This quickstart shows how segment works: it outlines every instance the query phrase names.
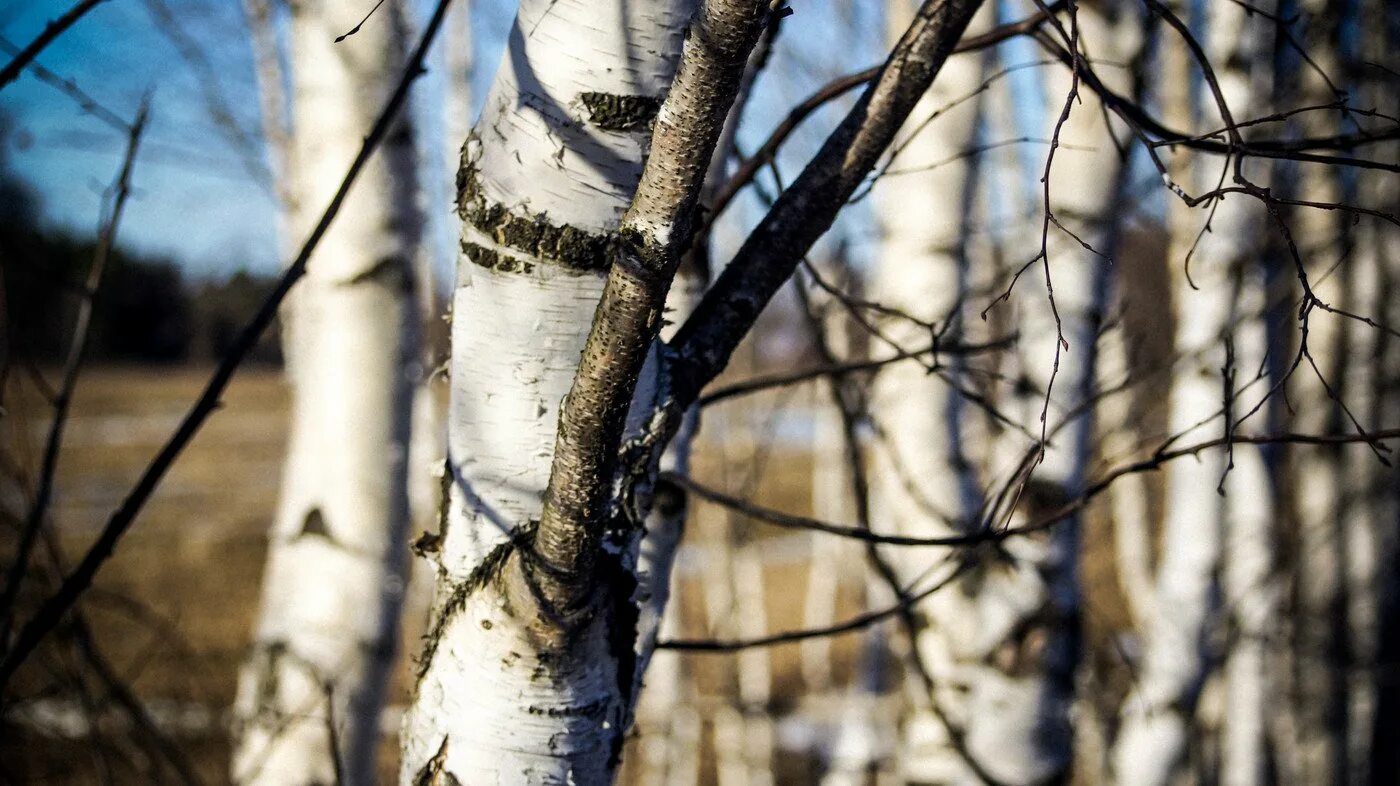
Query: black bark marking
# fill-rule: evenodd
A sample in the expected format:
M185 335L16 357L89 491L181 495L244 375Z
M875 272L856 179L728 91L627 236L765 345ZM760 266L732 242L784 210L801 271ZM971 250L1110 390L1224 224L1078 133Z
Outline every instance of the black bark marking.
M462 148L462 158L457 177L457 211L461 219L492 239L495 243L523 252L532 257L557 263L564 268L576 271L603 271L607 269L614 238L611 233L599 234L565 224L554 224L545 214L517 213L498 203L487 200L480 185L478 168L471 155L473 137ZM529 273L533 269L515 260L506 261L506 256L478 246L473 251L464 244L463 249L474 263L505 272Z
M533 272L535 268L534 264L509 254L499 252L489 248L463 240L461 244L461 248L466 257L473 263L484 268L504 273L518 273L527 275Z
M342 286L353 286L368 283L374 283L393 288L404 289L410 288L412 284L412 278L408 272L408 263L403 257L395 256L389 256L379 260L373 265L341 283Z
M453 774L445 769L449 738L445 736L438 750L413 777L413 786L461 786L459 779Z
M583 92L578 98L588 112L588 122L599 130L622 132L648 129L658 113L662 103L662 98L649 96L614 94L602 92Z
M637 630L640 613L638 606L633 600L638 584L635 574L624 565L620 557L605 551L599 564L602 587L610 603L610 612L606 620L609 648L616 664L616 677L621 718L615 719L613 723L609 767L614 770L619 766L627 732L632 716L632 697L638 663L636 648Z
M411 549L414 554L420 558L428 558L432 555L436 555L440 551L442 538L437 534L424 531L415 539L411 545Z
M416 679L421 682L429 667L441 638L447 627L465 607L467 601L473 593L498 577L502 569L520 541L530 537L533 532L533 524L513 531L510 538L494 547L461 583L454 586L447 600L443 603L430 631L425 637L424 649L418 664Z
M550 707L535 705L528 705L524 708L528 714L538 716L554 718L563 718L582 717L595 718L605 713L612 699L606 697L586 704L557 707Z
M309 536L319 536L330 542L335 543L325 518L319 507L314 507L306 514L301 528L298 534L297 539Z
M449 456L444 462L439 488L440 494L440 505L438 513L438 527L437 536L440 540L446 538L448 534L451 492L456 474Z

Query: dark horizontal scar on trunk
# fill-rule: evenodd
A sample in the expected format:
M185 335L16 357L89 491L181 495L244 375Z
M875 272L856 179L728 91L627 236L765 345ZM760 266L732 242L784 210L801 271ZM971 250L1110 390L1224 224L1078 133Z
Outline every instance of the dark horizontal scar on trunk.
M603 92L585 92L578 95L579 99L588 113L588 122L598 129L608 131L631 131L647 128L657 115L663 98L643 95L614 94Z

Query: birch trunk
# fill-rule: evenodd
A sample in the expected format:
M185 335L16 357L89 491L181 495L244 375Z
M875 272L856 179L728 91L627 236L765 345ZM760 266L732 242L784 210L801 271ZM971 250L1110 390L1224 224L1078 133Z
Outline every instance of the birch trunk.
M1113 252L1123 161L1098 101L1083 93L1057 131L1056 126L1073 80L1069 70L1058 66L1046 72L1047 125L1041 136L1058 133L1060 143L1048 176L1049 208L1079 239L1051 225L1045 238L1046 259L1033 264L1017 285L1014 305L1020 337L1017 355L1025 384L1012 394L1010 410L1028 432L1039 435L1043 410L1050 441L1021 498L1025 507L1012 513L1012 525L1078 494L1091 453L1092 413L1079 410L1092 394L1095 380L1098 326L1105 299L1105 256ZM979 669L972 689L968 748L1009 763L1003 777L1014 783L1043 782L1066 775L1072 759L1070 717L1079 647L1079 521L1072 516L1044 535L1008 540L1005 558L981 569L987 578L976 602ZM1140 26L1130 3L1100 2L1077 7L1080 43L1100 78L1122 93L1129 89L1127 70L1100 64L1132 62L1140 45ZM1005 430L994 447L998 456L1023 456L1027 447L1022 433ZM1046 279L1053 283L1053 307Z
M974 54L949 58L896 137L893 149L901 151L892 168L909 172L888 176L874 188L881 234L880 258L870 278L871 299L925 322L942 324L954 315L958 301L962 247L972 168L963 153L974 143L979 103L972 99L950 108L951 104L972 94L984 76L983 60ZM935 536L958 532L964 512L950 419L955 394L943 379L912 361L883 368L872 385L868 410L881 439L872 452L871 499L873 518L906 535ZM929 620L911 644L939 687L934 696L918 696L915 713L906 721L897 761L906 780L955 783L975 778L954 738L961 730L947 728L940 713L959 727L967 723L967 707L955 706L976 655L968 651L974 625L960 591L936 593L920 606ZM879 327L883 338L907 350L929 342L928 328L896 316ZM943 555L920 549L887 554L902 584L907 584ZM887 7L889 33L897 38L908 25L914 7L903 0L893 0ZM994 9L987 3L969 25L971 32L990 26Z
M649 3L524 0L512 29L500 70L464 153L458 181L463 243L453 304L451 399L448 416L450 491L437 563L438 594L414 701L404 721L402 783L449 776L463 783L606 783L616 767L635 689L633 642L622 637L628 609L601 608L569 620L540 618L519 603L533 597L530 586L503 586L537 567L500 575L500 564L528 559L512 547L541 515L562 400L569 391L605 280L598 264L636 189L652 119L672 78L692 5L685 0Z
M1344 452L1338 447L1288 451L1296 483L1293 510L1296 532L1294 669L1296 684L1295 709L1297 738L1294 745L1300 777L1308 783L1349 782L1347 753L1350 644L1347 623L1348 560L1342 497ZM1345 366L1344 321L1314 308L1303 337L1332 393L1327 391L1307 362L1290 393L1301 401L1293 418L1294 430L1321 433L1343 430L1344 416L1333 392L1344 402L1350 397L1340 373ZM1293 216L1314 291L1321 300L1332 305L1345 303L1345 279L1352 266L1347 238L1350 223L1327 211L1303 210ZM1317 0L1300 3L1309 20L1306 42L1317 65L1299 68L1297 98L1312 102L1337 100L1331 84L1313 69L1339 75L1347 9ZM1295 170L1301 199L1323 201L1352 201L1339 174L1330 168L1301 165ZM1343 131L1339 117L1331 113L1308 113L1300 124L1304 135L1317 136Z
M1269 654L1280 638L1276 619L1280 611L1281 589L1276 568L1275 543L1279 541L1278 510L1265 454L1259 445L1237 444L1232 449L1231 468L1224 482L1225 499L1224 564L1221 572L1229 642L1223 665L1225 700L1220 756L1222 786L1263 786L1267 781L1269 715L1276 710L1277 685L1272 684ZM1241 261L1248 268L1238 272L1238 296L1234 334L1235 366L1242 382L1234 386L1241 394L1233 405L1236 417L1254 408L1268 391L1270 379L1253 380L1254 372L1265 367L1269 347L1266 320L1268 306L1264 272L1254 255ZM1265 432L1263 418L1242 425L1237 433L1249 434ZM1246 237L1263 233L1257 219L1245 227ZM1228 35L1236 30L1227 23L1221 25ZM1257 217L1260 209L1255 205L1245 206ZM1262 80L1255 74L1256 90Z
M1272 493L1262 455L1256 446L1236 445L1229 478L1223 451L1207 451L1195 461L1173 461L1166 469L1166 512L1154 596L1147 613L1139 680L1124 704L1122 725L1115 752L1115 772L1121 783L1166 784L1182 769L1192 742L1195 709L1213 657L1208 638L1217 622L1223 538L1228 535L1232 558L1225 570L1225 592L1240 635L1229 655L1222 777L1229 783L1252 784L1262 775L1266 695L1264 691L1264 646L1273 606L1271 591ZM1207 437L1199 423L1234 434L1233 420L1257 402L1268 380L1255 381L1249 393L1226 406L1225 392L1234 397L1238 389L1229 373L1248 383L1263 363L1267 340L1263 326L1264 300L1256 260L1262 213L1248 198L1232 196L1216 205L1210 232L1202 236L1186 270L1186 252L1206 215L1175 223L1170 247L1176 317L1173 350L1177 361L1168 403L1168 433L1190 440ZM1226 101L1237 119L1261 105L1267 53L1259 26L1240 8L1225 3L1208 7L1207 46ZM1217 157L1199 179L1214 185L1225 162ZM1185 57L1176 38L1164 43L1177 58ZM1214 492L1224 477L1226 501ZM1224 121L1216 113L1206 122L1214 128Z
M1400 525L1400 467L1381 467L1368 450L1353 450L1369 466L1357 505L1365 510L1366 526L1372 537L1371 558L1374 562L1367 589L1368 613L1362 618L1368 627L1366 716L1356 732L1365 735L1365 767L1354 782L1379 785L1400 781L1400 754L1393 742L1400 729L1400 706L1396 665L1400 658L1400 572L1397 568L1397 535ZM1400 229L1382 220L1362 221L1358 258L1371 274L1358 279L1353 290L1362 294L1368 286L1372 300L1361 309L1383 325L1400 324L1400 246ZM1386 70L1368 69L1360 101L1395 106L1394 75L1398 59L1394 43L1400 20L1393 3L1370 2L1362 4L1363 56L1366 61L1384 65ZM1351 354L1352 362L1370 369L1367 425L1400 423L1400 338L1382 330L1375 330L1367 352ZM1400 202L1400 185L1395 177L1377 173L1361 178L1364 203L1394 214ZM1400 144L1390 142L1374 152L1391 161L1400 159Z
M814 517L828 521L851 521L855 519L849 499L850 486L844 445L844 432L840 415L821 386L811 386L812 448L811 506ZM846 577L843 569L855 551L839 539L815 537L812 544L813 552L804 594L803 628L815 628L832 624L835 620L840 593ZM824 693L832 688L832 641L826 637L817 637L800 642L801 669L804 687L809 696Z
M420 228L412 133L404 122L365 172L284 310L284 346L293 401L287 460L263 583L262 605L251 656L240 676L232 778L242 784L331 782L339 771L347 784L374 782L380 711L397 642L399 613L404 589L408 514L407 459L414 372L419 360L415 264ZM357 21L357 10L298 3L291 20L293 133L286 147L291 234L305 235L318 217L312 212L328 200L399 75L406 52L404 20L394 13L341 46L332 41Z

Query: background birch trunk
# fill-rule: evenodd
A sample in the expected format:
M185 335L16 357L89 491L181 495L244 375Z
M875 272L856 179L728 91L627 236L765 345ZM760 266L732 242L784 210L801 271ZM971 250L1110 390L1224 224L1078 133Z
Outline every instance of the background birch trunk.
M506 601L516 596L489 579L541 513L563 397L568 394L603 286L606 243L633 198L655 112L672 79L691 5L683 0L656 3L525 0L519 10L500 69L464 154L458 180L463 249L454 296L448 432L449 495L437 554L438 593L413 704L404 722L402 782L449 774L464 783L607 782L617 762L634 692L632 642L619 640L611 612L582 619L562 642L555 621L521 614Z
M1289 471L1296 479L1292 502L1296 550L1293 597L1294 609L1295 749L1299 776L1306 783L1349 783L1348 757L1351 644L1347 627L1349 570L1343 504L1343 447L1333 446L1311 450L1287 450ZM1355 392L1344 385L1346 320L1312 307L1296 340L1313 358L1299 366L1289 391L1300 400L1291 419L1295 430L1346 430L1343 406ZM1350 222L1328 211L1302 209L1289 214L1308 268L1310 286L1324 303L1342 307L1347 297L1346 280L1353 268ZM1304 38L1316 65L1299 64L1293 97L1303 104L1338 100L1331 75L1339 75L1350 6L1321 0L1308 0L1299 4L1308 21ZM1300 164L1281 168L1296 184L1293 196L1306 200L1355 202L1350 183L1330 168ZM1302 116L1299 125L1305 135L1327 135L1345 130L1340 113L1314 112Z
M1396 560L1400 518L1400 466L1382 467L1368 451L1356 451L1371 468L1364 477L1368 483L1358 504L1366 505L1374 539L1371 556L1376 563L1370 586L1374 618L1365 621L1373 625L1369 665L1368 718L1355 731L1366 743L1365 771L1354 782L1378 785L1400 780L1400 752L1393 743L1400 731L1400 630L1400 561ZM1383 220L1362 220L1358 255L1364 266L1373 266L1374 282L1356 281L1355 291L1372 286L1370 312L1378 322L1392 326L1400 323L1400 244L1400 229ZM1394 42L1400 29L1400 14L1391 2L1370 2L1362 4L1363 63L1382 64L1385 68L1362 68L1361 101L1380 107L1395 107L1396 97L1391 77L1400 63ZM1358 356L1371 365L1368 425L1400 422L1400 337L1378 330L1368 351ZM1377 206L1394 214L1400 206L1400 185L1395 177L1377 173L1362 180L1364 193ZM1389 160L1400 158L1400 144L1390 142L1375 151Z
M1115 774L1123 782L1166 785L1184 766L1191 746L1196 705L1215 656L1210 637L1217 627L1222 547L1227 536L1234 559L1225 571L1224 586L1238 635L1229 656L1222 776L1230 783L1252 783L1262 775L1264 744L1264 641L1271 615L1272 492L1262 454L1255 445L1233 446L1233 466L1226 477L1227 455L1219 450L1202 453L1197 461L1168 464L1161 556L1142 634L1143 655L1136 688L1125 700L1121 728L1115 751ZM1176 314L1173 348L1175 360L1168 406L1168 432L1176 439L1197 440L1221 429L1231 435L1240 427L1234 422L1267 392L1268 380L1257 378L1266 351L1265 304L1257 262L1262 210L1244 195L1230 195L1209 208L1187 215L1175 203L1169 251ZM1206 38L1224 99L1237 118L1262 105L1259 94L1271 74L1266 37L1245 10L1227 3L1208 7ZM1173 170L1190 194L1215 187L1222 177L1231 184L1234 162L1217 157ZM1183 44L1175 32L1163 27L1163 50L1169 81L1190 73ZM1194 96L1169 106L1178 127L1190 127ZM1211 110L1205 125L1218 128L1226 121ZM1212 226L1192 248L1203 222Z
M1129 782L1134 777L1165 777L1177 763L1148 757L1150 753L1170 748L1183 752L1185 742L1174 737L1186 734L1183 722L1170 707L1157 706L1144 697L1145 685L1135 684L1122 706L1119 731L1114 743L1112 769L1118 781ZM1181 634L1172 628L1172 613L1159 606L1169 598L1160 585L1170 565L1167 549L1177 549L1172 570L1180 571L1188 555L1181 553L1180 535L1174 539L1165 533L1172 529L1164 511L1163 533L1157 544L1158 562L1148 579L1149 600L1133 603L1141 650L1139 670L1153 668L1147 664L1164 660L1169 668L1187 668L1199 658L1192 643L1179 643ZM1158 99L1164 120L1178 128L1190 128L1194 124L1196 105L1192 67L1185 43L1165 25L1157 26ZM1167 200L1167 263L1171 276L1174 314L1173 359L1181 363L1181 347L1189 344L1185 336L1175 335L1187 329L1175 323L1186 313L1180 299L1192 293L1182 267L1195 235L1190 209L1174 199ZM1177 521L1182 520L1181 506L1192 499L1201 499L1210 506L1216 498L1184 484L1177 491L1168 474L1163 506L1177 509ZM1180 148L1167 162L1171 179L1192 189L1194 152ZM1167 432L1172 435L1192 414L1174 383L1168 401ZM1126 535L1133 560L1127 564L1129 581L1140 582L1142 578L1133 572L1144 565L1141 548L1133 540L1142 530L1125 523L1119 525L1120 536ZM1207 553L1203 570L1212 570L1210 538L1199 544ZM1216 514L1208 511L1205 515L1207 535L1215 533ZM1212 373L1193 366L1188 372L1170 371L1173 380L1180 376ZM1185 5L1178 2L1170 6L1179 17L1185 12ZM1199 471L1197 480L1215 471L1218 481L1218 469L1210 467ZM1144 588L1138 583L1130 591L1141 592ZM1172 502L1172 494L1187 498Z
M1014 511L1004 511L1014 527L1078 494L1092 453L1093 411L1083 409L1095 389L1099 326L1106 306L1108 256L1114 252L1118 217L1112 207L1121 196L1124 159L1107 116L1097 99L1084 89L1063 117L1073 82L1072 71L1058 65L1045 71L1046 122L1038 137L1059 141L1036 212L1048 209L1070 231L1046 224L1043 252L1020 279L1011 305L1019 337L1016 355L1020 373L1007 410L1025 431L1003 430L994 447L1001 473L1014 468L1013 485L1032 472ZM1016 762L1008 773L1010 782L1041 782L1064 775L1072 761L1070 715L1080 648L1079 596L1080 522L1077 513L1059 522L1047 533L1007 541L1003 560L982 570L987 576L976 599L982 667L973 694L968 746ZM1079 4L1075 21L1083 56L1104 82L1119 93L1131 92L1130 73L1119 65L1132 62L1141 46L1141 25L1134 6L1108 1ZM1039 465L1024 465L1027 432L1039 437L1043 425L1049 438ZM1026 249L1011 265L1017 269L1037 253Z
M1220 485L1224 496L1224 564L1220 577L1225 605L1224 630L1216 630L1216 640L1223 640L1224 715L1220 746L1220 779L1223 786L1261 786L1269 781L1270 718L1282 708L1270 654L1283 644L1283 631L1278 622L1283 590L1277 549L1283 535L1280 504L1272 475L1274 467L1264 445L1237 444L1230 447L1227 474ZM1266 399L1275 381L1268 370L1276 365L1268 317L1277 306L1271 299L1265 245L1258 240L1266 235L1263 206L1234 198L1232 206L1222 205L1224 223L1211 228L1228 241L1234 233L1232 341L1233 355L1226 424L1231 433L1256 436L1267 432ZM1270 50L1271 29L1241 8L1227 5L1209 8L1207 50L1213 61L1225 63L1221 85L1234 112L1261 113L1275 77ZM1237 420L1259 408L1249 421Z
M874 188L881 239L880 256L870 279L870 298L911 317L893 316L878 325L877 345L892 344L906 351L930 342L930 324L942 326L956 317L972 168L965 153L975 142L979 111L975 91L985 75L982 57L971 53L950 58L894 139L891 169ZM956 393L945 378L920 361L892 365L882 370L870 387L869 414L878 436L870 452L872 520L888 522L891 530L915 536L938 536L958 532L966 522L950 418ZM934 594L920 605L927 621L911 644L940 689L913 702L918 709L905 722L897 762L904 778L921 782L960 782L975 778L955 740L971 711L959 701L977 656L971 651L975 625L963 593L953 590ZM925 548L884 553L901 585L909 585L946 554ZM915 8L908 0L892 0L887 6L887 29L892 42L904 34ZM986 3L968 26L973 33L991 26L995 10ZM923 691L922 683L911 681L911 690ZM957 728L949 730L940 713Z
M293 393L293 414L277 518L273 526L253 652L241 675L236 709L238 742L231 775L237 783L328 783L338 775L350 784L373 783L386 681L397 646L399 612L405 584L408 513L407 454L420 333L416 266L421 224L411 128L404 120L363 174L366 181L347 199L342 220L327 234L301 285L289 297L283 311L287 373ZM395 11L339 45L334 40L358 22L357 10L304 2L293 8L290 36L293 128L286 145L285 192L291 200L288 222L293 237L308 233L396 81L406 56L406 20ZM281 77L268 68L265 88Z

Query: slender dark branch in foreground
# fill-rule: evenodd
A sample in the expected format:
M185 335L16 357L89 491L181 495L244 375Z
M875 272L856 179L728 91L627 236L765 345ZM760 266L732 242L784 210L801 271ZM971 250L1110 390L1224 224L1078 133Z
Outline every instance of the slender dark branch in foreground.
M350 30L334 39L334 43L339 43L356 34L360 31L362 27L370 18L383 4L384 0L378 0L367 14Z
M735 196L767 165L775 159L778 150L795 129L813 112L857 87L866 84L880 73L882 67L877 66L834 79L793 108L755 153L744 160L719 191L711 205L710 221L722 213ZM954 54L983 50L1016 36L1023 35L1037 29L1051 14L1065 7L1065 0L1058 0L1046 11L1040 11L1022 20L1005 24L980 35L964 39L953 50Z
M915 350L906 350L885 358L826 363L806 369L791 372L761 376L720 387L700 397L696 403L703 407L731 398L747 395L774 388L789 386L826 376L838 376L880 369L887 365L936 353L940 355L973 355L1005 349L1013 345L1016 340L1015 335L989 342L976 344L929 345Z
M0 72L0 90L16 79L27 65L44 49L60 35L72 26L90 11L106 0L82 0L62 16L49 22L41 33L28 45L21 50Z
M51 501L60 451L72 399L86 354L95 303L130 191L131 176L148 117L149 101L144 99L134 122L129 128L127 148L114 187L110 213L101 232L81 295L74 324L72 339L59 386L53 398L53 412L38 473L36 494L23 524L15 560L10 568L0 600L0 635L8 636L16 599Z
M909 610L923 600L948 586L962 574L971 563L962 561L949 575L927 588L914 594L908 594L907 589L901 600L885 608L866 612L831 626L778 633L755 638L731 640L704 640L682 639L662 640L656 645L660 649L667 649L706 653L724 653L801 641L807 639L838 635L859 630Z
M1122 465L1108 472L1086 487L1083 493L1037 520L1015 527L986 527L964 535L926 538L878 534L868 528L834 523L778 511L735 497L674 473L664 473L661 477L713 503L738 512L757 521L783 528L813 531L873 544L904 547L971 547L1040 531L1079 511L1114 482L1127 475L1157 470L1169 461L1195 455L1203 451L1240 444L1275 444L1338 445L1400 439L1400 427L1359 434L1315 435L1293 433L1253 436L1233 434L1191 444L1178 449L1158 452L1142 460Z
M241 331L173 435L166 442L75 569L23 629L0 663L0 689L84 592L173 463L220 404L221 396L237 369L275 317L280 304L294 284L305 274L308 260L334 220L357 177L388 134L414 80L424 73L426 54L441 25L451 0L439 1L395 89L369 133L332 199L297 255L252 318Z

